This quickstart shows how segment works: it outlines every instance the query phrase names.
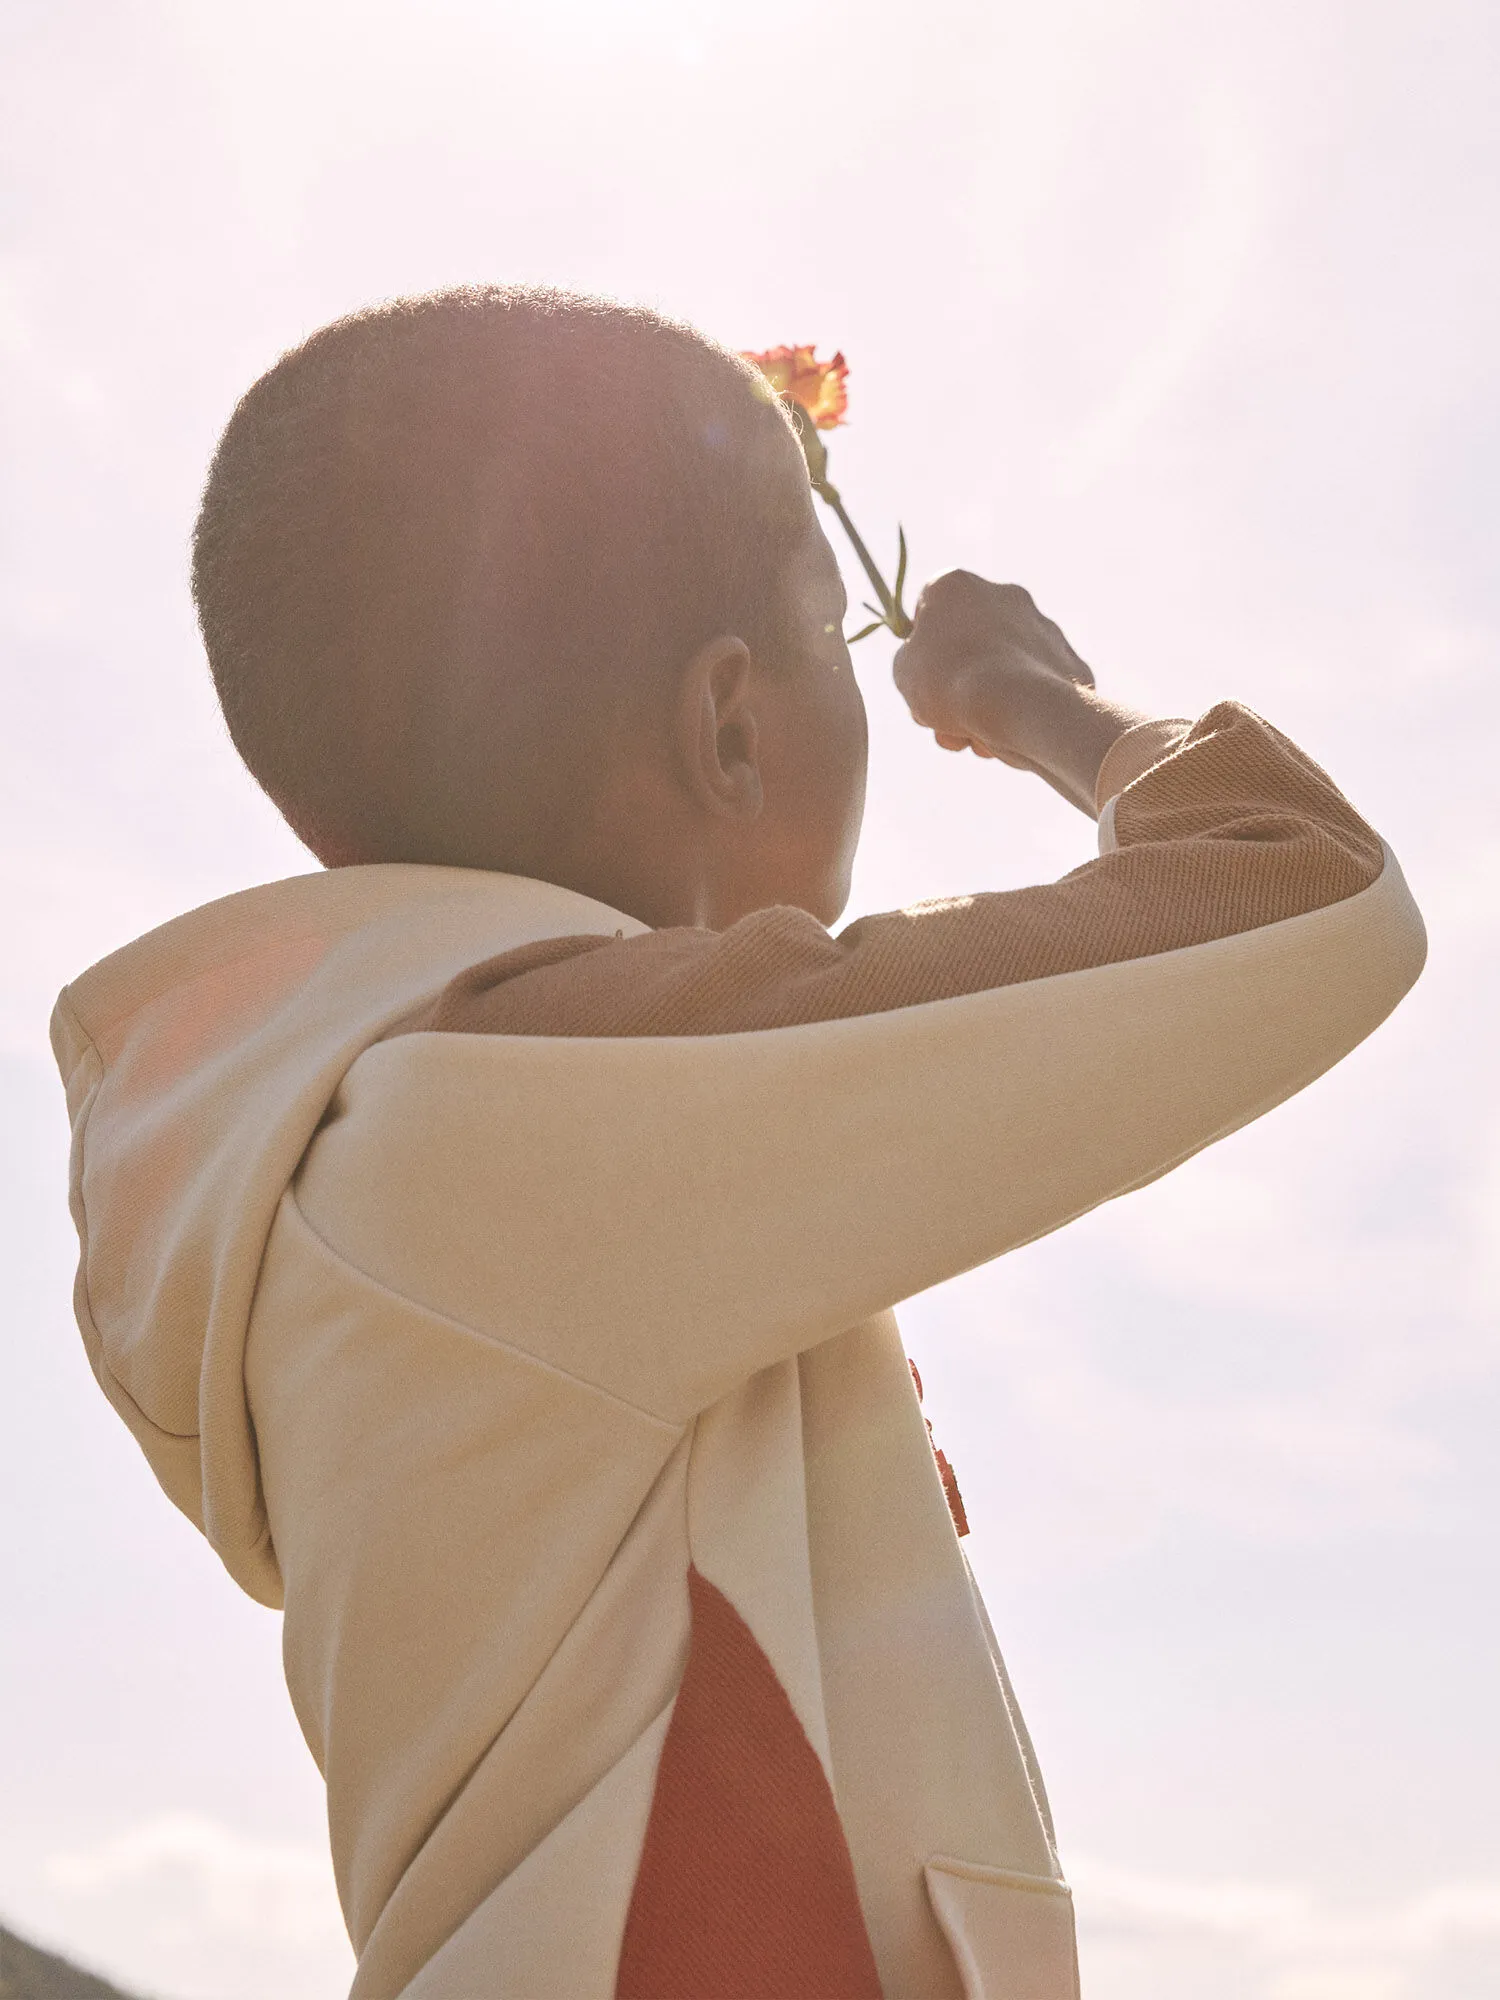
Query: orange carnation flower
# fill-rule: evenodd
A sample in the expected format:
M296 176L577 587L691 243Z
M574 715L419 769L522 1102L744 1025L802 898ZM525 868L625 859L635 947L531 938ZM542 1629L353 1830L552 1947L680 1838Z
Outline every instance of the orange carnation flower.
M793 346L780 346L766 352L745 352L743 357L756 365L777 393L800 406L817 429L829 429L842 425L847 407L847 364L841 351L826 361L817 361L813 344Z
M828 361L817 360L814 345L780 346L764 352L742 351L742 356L759 370L769 389L786 405L805 458L813 492L837 515L875 592L879 603L866 605L874 620L849 638L851 644L882 627L903 640L913 629L902 601L907 565L905 532L898 533L898 560L894 588L889 587L845 508L840 493L828 478L828 449L817 432L841 426L847 407L847 364L841 350Z

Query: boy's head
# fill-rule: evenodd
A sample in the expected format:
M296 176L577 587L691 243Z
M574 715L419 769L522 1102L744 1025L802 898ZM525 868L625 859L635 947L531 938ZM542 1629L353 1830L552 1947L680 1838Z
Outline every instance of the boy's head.
M844 903L864 792L865 718L842 637L843 590L814 512L804 462L786 415L749 365L694 331L641 309L549 292L470 288L382 306L330 325L280 360L241 400L214 458L195 535L193 594L229 731L250 769L302 839L329 865L403 860L509 870L575 887L653 923L723 923L767 902L796 902L830 922Z

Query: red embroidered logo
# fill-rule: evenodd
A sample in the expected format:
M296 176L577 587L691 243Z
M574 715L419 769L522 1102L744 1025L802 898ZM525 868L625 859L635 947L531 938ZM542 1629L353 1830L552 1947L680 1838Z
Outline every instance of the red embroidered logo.
M945 1454L936 1444L930 1420L926 1420L929 1439L947 1504L958 1536L962 1538L970 1532L965 1509L955 1473ZM919 1403L923 1400L923 1388L920 1374L914 1361L908 1360Z

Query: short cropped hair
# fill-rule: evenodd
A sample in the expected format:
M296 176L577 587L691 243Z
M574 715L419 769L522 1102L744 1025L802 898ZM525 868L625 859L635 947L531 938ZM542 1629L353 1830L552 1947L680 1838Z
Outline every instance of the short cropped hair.
M302 839L328 864L408 859L503 867L543 830L506 817L537 814L538 778L564 755L563 736L592 732L598 755L706 640L730 631L763 655L781 646L785 571L807 522L786 415L748 363L698 332L649 310L550 290L467 287L380 305L330 324L278 360L235 409L211 465L193 542L193 592L211 669L231 737L253 775ZM481 814L487 843L476 853L469 821Z

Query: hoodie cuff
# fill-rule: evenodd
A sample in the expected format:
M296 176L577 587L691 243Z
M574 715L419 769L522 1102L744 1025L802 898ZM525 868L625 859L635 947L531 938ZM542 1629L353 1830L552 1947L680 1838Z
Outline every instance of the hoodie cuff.
M1193 725L1184 718L1162 718L1139 723L1119 736L1103 758L1096 783L1096 811L1099 823L1099 852L1115 852L1114 807L1118 795L1162 760L1181 743Z

